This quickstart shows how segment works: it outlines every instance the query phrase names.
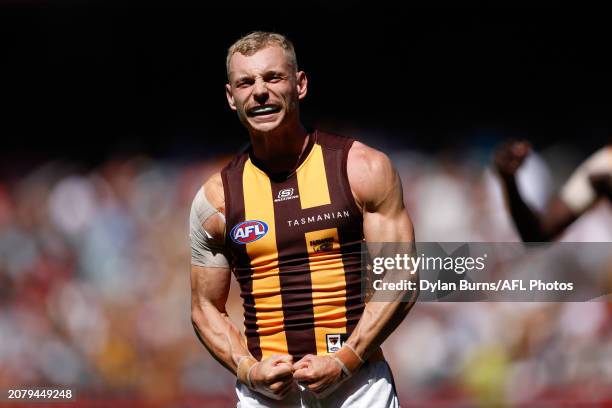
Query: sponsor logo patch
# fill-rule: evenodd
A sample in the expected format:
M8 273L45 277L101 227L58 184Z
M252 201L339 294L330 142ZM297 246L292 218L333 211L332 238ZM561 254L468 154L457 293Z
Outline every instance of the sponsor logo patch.
M347 210L340 211L335 211L323 213L318 214L306 217L303 217L299 219L287 220L288 227L294 227L308 224L321 222L331 220L346 219L350 218L350 212Z
M314 253L327 252L332 250L333 248L334 238L332 237L326 237L326 238L311 240L309 243Z
M258 240L266 235L268 231L268 227L266 223L262 221L256 220L248 220L235 225L230 232L230 236L233 241L238 244L245 244L253 242Z
M326 334L326 338L327 350L328 353L334 353L340 350L340 349L344 343L347 339L347 335L345 334Z
M274 202L278 202L285 201L298 198L299 196L298 194L294 195L294 189L292 188L287 188L279 191L277 195L277 198L274 199Z

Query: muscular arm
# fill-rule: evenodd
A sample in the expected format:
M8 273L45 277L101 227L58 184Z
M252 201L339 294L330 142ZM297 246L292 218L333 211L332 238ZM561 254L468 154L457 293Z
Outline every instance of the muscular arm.
M401 182L389 159L384 154L355 141L349 152L347 167L349 181L353 195L363 214L363 228L366 242L385 242L404 243L403 248L413 248L414 234L411 221L404 207ZM347 378L354 374L369 355L377 350L380 345L403 320L415 302L418 291L410 293L397 291L395 298L368 302L358 323L350 336L340 350L332 355L313 356L309 354L294 364L294 378L305 385L320 398L325 397L335 389ZM410 279L418 281L418 274L413 274Z
M231 273L229 267L220 266L212 258L208 261L204 259L198 261L196 266L192 260L191 273L191 313L193 326L199 339L215 359L234 374L237 374L237 366L241 356L250 356L243 335L229 318L225 308L230 286ZM214 175L203 187L207 199L211 206L218 210L223 210L224 205L222 184L219 175ZM212 240L222 243L224 232L224 218L217 213L202 221L202 230L204 234L208 233ZM217 266L204 266L204 264L214 264Z
M216 360L234 374L251 389L273 399L283 399L290 390L292 385L293 360L290 355L274 355L260 362L253 357L248 350L245 338L228 316L225 307L229 292L231 273L224 252L225 219L222 214L224 209L224 199L222 181L217 173L208 181L197 195L192 208L190 233L192 249L191 284L191 313L193 327L199 339Z
M356 142L349 153L348 168L349 181L355 197L363 212L363 226L366 242L414 243L414 233L412 223L403 203L403 193L400 179L387 156L382 153L357 142ZM362 316L347 342L364 361L395 329L403 320L416 301L417 291L410 293L399 293L395 300L381 301L370 301L366 305ZM417 282L418 273L411 277ZM403 295L408 295L410 299L405 299Z

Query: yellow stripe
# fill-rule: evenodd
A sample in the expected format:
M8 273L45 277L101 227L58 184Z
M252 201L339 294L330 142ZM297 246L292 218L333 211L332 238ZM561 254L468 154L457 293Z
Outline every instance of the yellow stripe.
M304 233L308 250L311 276L314 321L315 325L315 335L318 355L327 353L326 334L337 334L346 333L346 284L344 267L341 256L338 232L335 228Z
M307 159L297 171L297 177L301 208L305 209L325 205L331 203L329 193L323 157L323 153L320 145L316 144L312 147L312 151Z
M282 307L282 299L280 293L280 285L274 216L272 189L269 178L264 174L256 169L249 159L245 164L243 175L243 186L245 210L245 220L257 220L265 222L268 226L268 233L259 240L246 244L246 249L251 261L251 266L253 273L252 293L255 301L256 318L263 360L273 354L288 354L287 342L283 324L284 318Z

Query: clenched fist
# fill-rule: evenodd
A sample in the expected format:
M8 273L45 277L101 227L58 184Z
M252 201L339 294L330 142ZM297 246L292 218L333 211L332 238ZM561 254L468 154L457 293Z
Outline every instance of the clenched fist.
M253 390L272 399L281 400L289 393L293 385L293 358L289 355L274 355L254 364L250 369L248 377Z
M309 390L318 398L322 398L328 395L334 390L343 382L344 378L341 365L335 360L333 356L325 355L320 356L312 355L307 355L293 365L295 371L293 375L294 380Z

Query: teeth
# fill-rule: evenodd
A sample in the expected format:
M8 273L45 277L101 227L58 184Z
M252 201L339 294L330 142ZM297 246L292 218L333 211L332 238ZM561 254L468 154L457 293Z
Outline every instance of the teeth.
M263 106L265 107L256 108L251 110L251 113L254 114L265 114L271 112L277 111L277 107L271 106Z

